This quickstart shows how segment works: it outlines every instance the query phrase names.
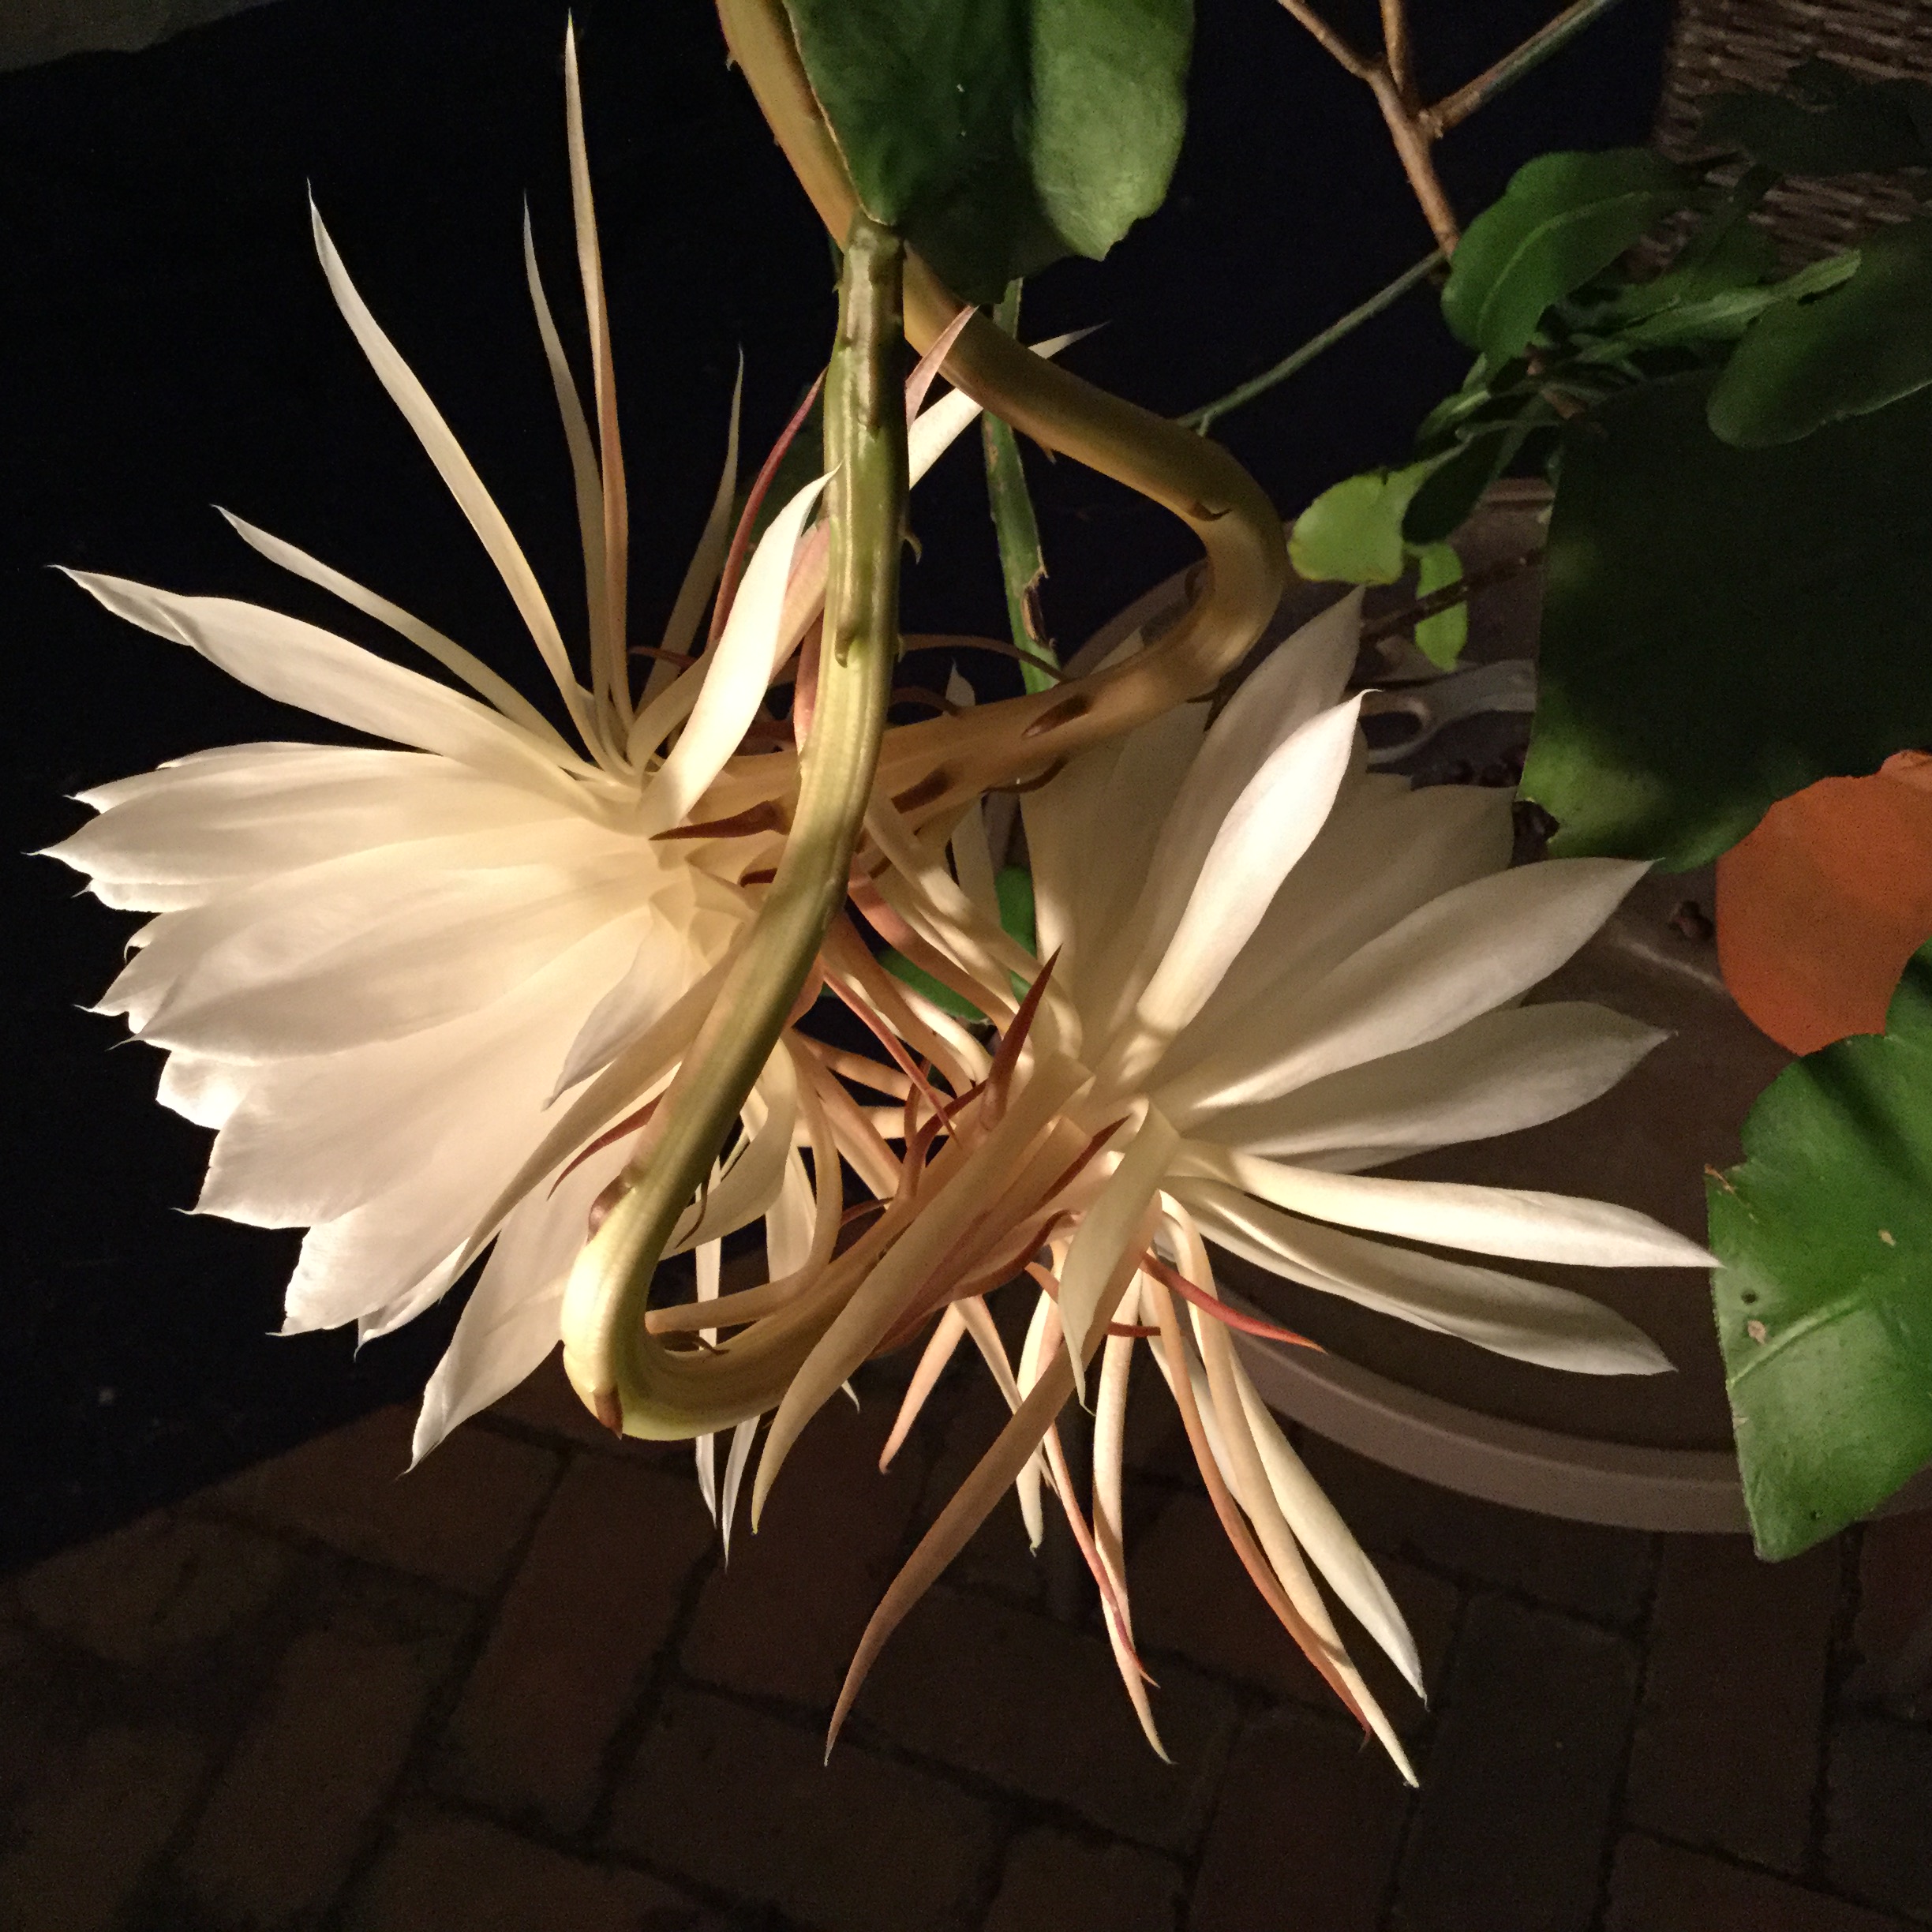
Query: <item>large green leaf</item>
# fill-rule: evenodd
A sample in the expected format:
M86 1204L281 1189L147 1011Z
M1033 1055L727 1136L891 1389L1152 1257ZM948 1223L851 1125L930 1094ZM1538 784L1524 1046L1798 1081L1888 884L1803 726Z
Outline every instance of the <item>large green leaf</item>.
M1071 253L1098 258L1163 198L1182 137L1193 0L785 0L808 76L869 214L903 234L949 284L969 301L994 302L1009 283Z
M1874 1508L1932 1458L1932 948L1913 960L1891 1008L1886 1034L1849 1038L1797 1062L1777 1079L1755 1105L1744 1129L1745 1163L1709 1184L1710 1239L1723 1267L1715 1278L1717 1311L1750 1516L1760 1552L1771 1559L1792 1556Z
M1446 452L1400 469L1368 472L1343 479L1320 494L1297 519L1289 535L1290 558L1297 573L1309 581L1341 581L1363 584L1388 584L1398 580L1409 564L1402 526L1410 504L1422 485L1455 452Z
M1516 171L1502 198L1473 221L1456 249L1442 298L1445 320L1462 340L1481 350L1493 368L1521 354L1546 309L1590 280L1640 238L1655 222L1686 204L1692 183L1684 171L1650 150L1634 148L1595 152L1557 152L1541 156Z
M1724 95L1713 103L1700 129L1700 142L1706 147L1734 149L1784 174L1831 175L1854 171L1887 171L1932 163L1932 88L1907 81L1866 82L1825 62L1810 62L1793 70L1787 82L1799 97L1749 92Z
M1552 522L1541 655L1540 700L1522 788L1561 822L1556 851L1654 858L1672 869L1700 864L1737 841L1773 802L1826 775L1870 773L1893 751L1932 743L1932 390L1777 447L1742 451L1718 441L1704 421L1710 376L1700 373L1625 393L1591 413L1565 445Z
M1932 382L1932 222L1921 218L1878 230L1862 242L1856 271L1839 286L1807 301L1782 301L1768 309L1743 338L1713 391L1709 410L1709 426L1723 440L1744 447L1760 447L1801 438L1827 422L1879 409Z

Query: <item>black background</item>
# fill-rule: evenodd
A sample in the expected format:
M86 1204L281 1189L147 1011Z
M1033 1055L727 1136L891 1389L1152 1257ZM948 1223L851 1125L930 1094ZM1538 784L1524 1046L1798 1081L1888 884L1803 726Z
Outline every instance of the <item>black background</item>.
M66 794L195 748L252 738L328 736L160 640L115 622L46 567L62 563L274 604L369 638L354 616L247 552L208 507L219 502L395 597L536 691L509 599L334 311L307 233L310 187L363 294L434 396L517 530L567 627L582 631L567 461L522 283L519 208L529 195L553 304L578 353L561 107L562 6L549 0L283 0L138 55L87 55L0 79L0 642L6 668L6 1095L12 1110L5 1229L0 1566L24 1562L419 1387L448 1331L448 1308L355 1357L346 1335L271 1339L298 1237L189 1217L208 1136L152 1103L158 1058L80 1009L110 979L130 919L74 897L77 874L17 853L51 842L86 818ZM661 623L714 485L738 352L746 358L746 448L757 459L822 358L832 310L826 245L724 52L705 0L590 0L576 11L632 497L634 623ZM1201 0L1189 137L1170 202L1102 264L1064 264L1029 290L1027 333L1107 323L1073 354L1082 373L1163 412L1185 411L1254 374L1429 247L1370 100L1270 0ZM1425 292L1219 431L1286 511L1341 474L1404 454L1414 422L1461 369ZM1632 0L1443 145L1443 177L1466 219L1534 152L1642 140L1658 91L1666 0ZM1179 526L1071 465L1036 462L1052 631L1069 645L1192 555ZM972 454L943 464L915 504L925 552L906 584L908 627L1003 632L995 560ZM1453 88L1553 11L1551 0L1416 7L1425 92Z

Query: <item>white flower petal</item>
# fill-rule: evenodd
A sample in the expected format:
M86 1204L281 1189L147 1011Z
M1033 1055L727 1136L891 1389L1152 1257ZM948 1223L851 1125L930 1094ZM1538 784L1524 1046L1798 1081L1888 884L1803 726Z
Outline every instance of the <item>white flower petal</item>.
M432 1302L451 1286L461 1273L461 1252L440 1239L443 1227L455 1219L446 1211L447 1185L429 1189L415 1185L392 1193L335 1219L313 1225L303 1239L296 1268L285 1293L283 1335L295 1335L364 1321L406 1300Z
M1214 766L1225 767L1225 776L1203 774L1226 808L1263 762L1286 738L1317 714L1339 704L1360 650L1362 591L1348 592L1272 650L1237 688L1208 733L1203 751Z
M955 875L962 892L983 917L996 927L1001 923L994 859L990 848L983 803L975 799L956 822L949 842ZM974 688L955 666L949 671L945 695L949 701L961 710L971 709L977 702Z
M796 1073L790 1052L781 1041L770 1054L747 1102L745 1116L747 1134L721 1177L714 1181L703 1197L701 1211L688 1230L679 1231L665 1250L668 1254L719 1240L762 1215L779 1195L792 1148L799 1110Z
M1648 867L1644 862L1580 859L1546 861L1474 881L1432 900L1335 967L1301 994L1285 1024L1264 1034L1270 1050L1259 1054L1251 1038L1245 1055L1225 1049L1176 1083L1167 1099L1185 1125L1199 1120L1202 1110L1271 1099L1320 1076L1432 1040L1516 997L1560 967L1604 922Z
M102 904L113 909L156 913L191 911L208 903L221 889L221 882L146 882L129 880L95 880L86 889Z
M1103 935L1082 915L1094 869L1106 864L1107 844L1094 836L1096 813L1123 747L1118 740L1104 743L1076 756L1047 784L1021 796L1021 813L1032 880L1037 942L1041 959L1058 955L1054 980L1077 998L1088 950L1099 952Z
M1652 1341L1616 1312L1582 1294L1493 1270L1390 1246L1291 1217L1229 1188L1204 1181L1181 1181L1174 1188L1211 1240L1258 1266L1375 1310L1514 1358L1574 1373L1646 1374L1664 1372L1672 1365Z
M1713 1257L1695 1243L1648 1216L1608 1202L1530 1190L1329 1173L1189 1142L1175 1156L1177 1173L1207 1176L1252 1193L1298 1215L1470 1252L1569 1265L1613 1267L1712 1267Z
M89 874L94 881L212 884L253 880L380 847L537 822L583 822L550 797L493 780L451 759L412 752L316 747L310 758L264 747L263 756L185 765L148 776L161 781L130 796L107 797L98 818L43 854Z
M554 680L577 729L600 763L614 762L597 732L588 694L578 682L542 591L504 519L425 390L373 318L352 283L312 202L312 228L319 258L339 307L379 380L415 433L491 557Z
M1243 1065L1253 1061L1256 1043L1293 1038L1305 991L1316 979L1415 909L1454 887L1503 870L1509 861L1512 817L1507 793L1477 787L1440 787L1412 792L1404 782L1369 776L1349 781L1319 837L1286 879L1245 951L1233 963L1212 998L1170 1050L1162 1069L1163 1090L1196 1063L1223 1052Z
M770 522L745 571L721 638L703 663L703 682L683 730L645 795L646 829L654 833L680 823L733 754L758 713L777 666L777 651L787 581L803 526L829 478L821 476L796 494Z
M908 425L908 483L920 481L938 458L979 416L981 406L960 390L955 389L923 410ZM1092 331L1084 329L1070 331L1030 346L1032 354L1049 359Z
M660 649L668 653L682 656L691 650L707 599L720 578L732 534L739 458L743 367L741 356L728 425L726 452L713 501L660 640ZM676 674L672 665L662 659L654 665L645 690L652 695ZM634 763L640 749L634 738L631 750Z
M597 1001L571 1045L555 1084L552 1099L603 1069L631 1042L663 1017L710 960L700 960L665 903L659 901L657 916L640 941L635 955L621 977Z
M1418 1695L1426 1695L1419 1652L1405 1619L1380 1575L1352 1534L1343 1519L1290 1447L1274 1416L1261 1400L1236 1350L1232 1365L1244 1410L1274 1496L1293 1533L1319 1572L1376 1644L1390 1657Z
M613 920L629 919L634 941L641 914L635 885L619 862L424 872L380 851L257 886L193 914L139 956L113 989L141 1036L155 1044L251 1060L328 1053L430 1028L496 1002ZM601 988L579 988L587 1006Z
M441 754L491 775L569 801L578 788L526 732L492 709L317 627L274 611L230 599L181 596L97 573L66 573L117 616L197 651L234 678L268 696L378 738Z
M301 550L217 506L219 512L245 542L268 560L325 590L395 631L466 683L489 704L519 725L564 766L588 769L555 727L512 685L463 647L399 606Z
M1479 1017L1437 1040L1331 1074L1272 1100L1208 1116L1200 1129L1216 1143L1246 1152L1334 1166L1339 1151L1386 1162L1421 1149L1516 1132L1567 1114L1607 1091L1665 1038L1664 1033L1604 1008L1582 1003L1556 1002L1502 1009Z
M567 136L579 269L590 343L601 474L600 501L604 519L604 582L590 590L592 609L602 606L601 618L593 627L593 687L599 695L600 717L612 708L619 731L629 723L628 676L625 652L629 519L606 301L578 87L574 25L567 22L564 58Z
M1056 1316L1053 1301L1043 1289L1035 1301L1023 1342L1016 1378L1017 1395L1023 1399L1038 1383L1045 1352L1046 1342ZM1028 1459L1015 1484L1031 1550L1037 1553L1045 1533L1043 1491L1047 1473L1043 1449Z
M1117 1275L1168 1171L1178 1138L1172 1127L1157 1110L1149 1109L1092 1206L1084 1212L1073 1237L1061 1275L1060 1312L1077 1392L1084 1392L1084 1363L1099 1346L1099 1337L1093 1334L1095 1316L1108 1284Z
M1062 834L1069 859L1061 920L1074 937L1066 961L1067 987L1091 1028L1106 1021L1119 988L1121 962L1136 957L1144 934L1133 919L1168 814L1200 746L1207 721L1207 706L1194 703L1175 706L1129 736L1105 765L1100 783L1077 788L1085 793L1084 826ZM1073 773L1072 769L1038 795L1042 802ZM1029 829L1040 811L1028 818Z
M236 1062L178 1051L167 1055L157 1090L157 1101L197 1125L218 1130L226 1125L246 1094L250 1075L259 1069Z
M460 1423L495 1402L537 1369L557 1346L563 1282L585 1235L590 1205L623 1164L627 1150L620 1147L600 1151L564 1180L554 1193L532 1195L507 1220L443 1356L425 1387L412 1443L412 1462L418 1462Z
M1223 817L1159 962L1137 998L1121 1053L1121 1078L1142 1079L1169 1041L1199 1013L1238 953L1249 942L1283 880L1312 844L1331 807L1354 746L1360 698L1334 707L1304 724L1268 755Z
M1108 964L1122 982L1120 1012L1140 989L1130 981L1136 966L1143 983L1170 939L1211 851L1225 839L1230 816L1261 769L1291 736L1337 704L1358 651L1361 593L1346 595L1268 655L1209 726L1160 833L1134 912L1107 950Z
M165 761L152 770L93 786L72 794L74 799L99 812L171 786L183 772L237 762L256 763L279 759L290 772L309 762L326 761L336 755L336 747L291 741L259 741L217 747Z
M780 1193L766 1214L766 1279L777 1281L803 1268L810 1257L816 1219L816 1196L812 1181L796 1147L789 1154Z
M721 1539L725 1556L728 1558L730 1537L738 1498L759 1425L759 1417L752 1417L738 1424L732 1431L731 1444L724 1473L718 1517Z
M199 1210L259 1225L288 1226L338 1219L358 1209L414 1192L451 1202L449 1230L417 1273L469 1237L475 1219L545 1134L552 1072L582 1009L587 988L601 985L636 945L637 924L621 922L597 933L495 1005L402 1039L251 1069L245 1091L217 1137ZM387 1302L410 1286L406 1279L380 1299Z

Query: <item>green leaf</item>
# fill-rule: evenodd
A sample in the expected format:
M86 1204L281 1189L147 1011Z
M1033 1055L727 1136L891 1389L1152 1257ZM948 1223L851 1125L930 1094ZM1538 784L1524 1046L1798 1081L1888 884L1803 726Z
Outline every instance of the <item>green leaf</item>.
M1415 642L1425 656L1445 671L1453 668L1468 638L1468 606L1465 601L1418 623L1414 631ZM1462 581L1462 571L1458 555L1447 541L1430 544L1421 549L1417 559L1418 596L1424 597Z
M996 874L995 886L1002 929L1028 953L1037 955L1033 884L1030 871L1022 866L1003 867ZM985 1022L987 1017L980 1009L895 949L889 947L880 954L880 961L889 972L948 1013L975 1024ZM1009 975L1016 998L1024 998L1028 985L1017 973Z
M1724 1265L1714 1279L1717 1320L1750 1517L1760 1553L1773 1559L1795 1555L1874 1508L1932 1458L1932 947L1913 960L1892 1004L1886 1033L1843 1039L1786 1069L1758 1101L1744 1126L1745 1162L1708 1185L1711 1246Z
M1780 444L1807 436L1825 423L1881 409L1932 382L1932 221L1915 219L1878 230L1863 240L1856 271L1836 289L1806 301L1784 301L1767 309L1741 340L1710 395L1709 426L1724 440L1747 448Z
M1825 177L1853 171L1889 171L1932 164L1926 133L1932 121L1932 89L1910 81L1866 82L1825 62L1810 62L1794 70L1787 80L1803 97L1745 91L1722 95L1712 104L1699 133L1700 144L1708 148L1736 151L1783 174Z
M1024 867L1008 865L997 873L995 884L1002 929L1028 953L1038 957L1033 881L1029 870Z
M1289 538L1290 558L1294 568L1306 580L1382 584L1395 582L1409 564L1402 526L1411 502L1422 484L1455 452L1451 451L1397 470L1365 473L1344 480L1322 492L1297 519Z
M1735 219L1701 246L1687 247L1685 259L1650 281L1630 285L1591 320L1593 329L1616 329L1670 312L1688 308L1700 312L1715 298L1757 290L1777 275L1776 245L1767 232L1747 220ZM1745 309L1747 316L1758 313L1755 308Z
M1517 171L1502 198L1473 221L1457 249L1443 298L1443 317L1461 340L1481 350L1492 366L1520 354L1548 307L1583 286L1638 240L1655 222L1687 204L1692 187L1688 174L1650 150L1631 148L1595 153L1560 152L1540 156Z
M879 963L895 976L949 1015L975 1024L985 1022L987 1017L980 1009L894 948L888 947L879 954Z
M1413 495L1402 520L1402 533L1406 543L1413 548L1440 544L1462 526L1473 511L1479 498L1522 444L1522 434L1515 425L1504 424L1476 430L1440 462Z
M1009 283L1072 253L1097 259L1164 197L1181 138L1192 28L1192 0L785 0L807 74L868 214L901 233L964 298L990 305Z
M1737 450L1712 436L1704 417L1711 376L1701 373L1623 394L1593 412L1565 443L1552 522L1541 640L1539 704L1522 789L1561 822L1554 851L1655 858L1671 869L1698 865L1736 843L1773 802L1827 775L1870 773L1893 751L1932 742L1932 391L1772 449Z

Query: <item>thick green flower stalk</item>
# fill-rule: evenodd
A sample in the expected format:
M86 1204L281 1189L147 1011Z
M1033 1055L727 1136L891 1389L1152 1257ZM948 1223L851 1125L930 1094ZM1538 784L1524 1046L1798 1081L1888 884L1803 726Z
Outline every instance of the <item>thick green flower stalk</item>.
M749 1418L769 1407L789 1379L788 1347L744 1351L724 1370L647 1337L642 1320L652 1275L681 1216L699 1190L777 1038L844 897L852 854L871 792L898 654L898 563L908 483L907 426L897 365L903 345L900 294L904 251L896 238L859 213L846 238L837 335L824 392L829 539L826 612L808 737L800 754L798 807L773 881L711 1012L658 1110L661 1131L649 1133L619 1182L616 1200L573 1270L564 1309L564 1365L580 1395L607 1426L638 1436L676 1439Z

